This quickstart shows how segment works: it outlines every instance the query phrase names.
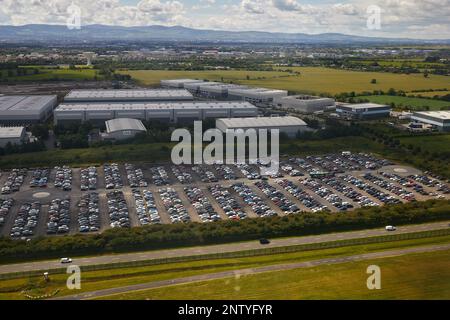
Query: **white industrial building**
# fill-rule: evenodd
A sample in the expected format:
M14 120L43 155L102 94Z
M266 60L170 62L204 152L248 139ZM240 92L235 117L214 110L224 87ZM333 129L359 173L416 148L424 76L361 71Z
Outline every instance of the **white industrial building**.
M248 117L252 117L257 116L258 112L257 108L249 103L240 101L228 101L224 102L210 101L203 101L199 102L178 102L172 103L168 102L160 103L123 103L103 104L99 103L79 104L61 104L54 112L54 119L56 124L61 124L71 122L83 122L88 121L96 123L118 118L129 118L150 121L157 121L171 123L181 123L191 122L195 120L201 120L221 118Z
M261 88L255 88L242 87L238 88L228 89L228 99L233 100L243 100L251 103L258 107L264 108L273 106L275 100L288 95L288 91L284 90L271 89Z
M377 118L388 117L391 111L391 107L387 105L384 105L372 103L362 103L358 104L336 104L336 113L342 118L346 119L365 120Z
M308 114L327 110L335 108L335 100L331 98L320 97L308 95L293 95L291 96L286 96L275 99L274 105L279 108L298 112Z
M440 131L446 131L446 132L450 131L450 111L425 111L421 112L414 112L411 118L412 121L417 122L428 124L432 126Z
M162 80L160 81L161 87L166 88L176 88L181 89L185 88L185 84L201 83L204 80L186 79L175 79L171 80Z
M8 143L19 145L26 141L26 132L25 127L19 126L16 127L0 127L0 147L5 147Z
M218 85L223 84L219 82L205 81L201 81L199 82L192 82L186 83L184 84L184 88L194 95L199 95L200 89L200 87L204 87L214 85Z
M213 99L222 100L228 99L229 95L228 93L230 89L246 88L246 87L239 85L232 84L216 83L207 83L199 86L198 94L200 97Z
M69 103L107 102L110 103L138 102L147 102L170 101L192 101L194 96L186 90L182 89L156 89L120 90L109 89L107 90L73 90L64 98L64 102Z
M106 133L102 134L102 139L107 140L122 140L129 139L135 136L139 133L143 133L147 131L147 130L141 121L136 119L126 118L119 118L115 119L109 120L105 122L106 128Z
M52 112L57 103L57 95L33 95L29 96L15 95L7 96L9 95L0 96L0 123L9 125L34 123L46 121L52 114Z
M291 137L295 137L297 133L309 130L306 123L302 120L296 117L290 116L283 117L259 117L224 119L216 119L216 128L220 130L225 133L228 130L245 129L269 129L279 129L280 133L284 133Z

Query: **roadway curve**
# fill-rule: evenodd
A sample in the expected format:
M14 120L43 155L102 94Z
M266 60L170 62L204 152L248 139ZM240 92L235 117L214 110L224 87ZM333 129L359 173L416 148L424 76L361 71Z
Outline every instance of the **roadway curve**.
M320 235L296 237L273 239L269 245L262 245L257 241L241 242L224 244L184 248L130 253L124 254L114 254L80 258L74 258L72 263L81 266L93 265L148 260L186 256L190 256L229 252L233 252L265 248L298 245L361 238L365 238L390 234L409 233L436 230L448 228L450 221L439 222L414 225L407 225L399 227L396 232L388 232L381 228L356 231L324 234ZM63 266L56 258L55 260L30 262L25 263L0 265L0 274L31 271L50 270L60 268Z
M168 280L157 281L121 287L100 290L65 296L54 298L50 300L82 300L99 298L119 294L168 286L185 284L202 281L206 281L261 273L290 270L301 268L308 268L323 265L327 265L368 260L400 256L409 254L413 254L437 251L450 250L450 244L445 244L441 245L424 246L362 254L357 255L322 259L310 261L286 264L272 265L260 267L226 271L222 272L206 274Z

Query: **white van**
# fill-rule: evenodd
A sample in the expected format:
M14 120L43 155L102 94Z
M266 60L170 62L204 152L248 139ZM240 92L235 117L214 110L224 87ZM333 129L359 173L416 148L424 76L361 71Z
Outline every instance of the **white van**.
M388 231L395 231L396 229L396 227L394 226L389 225L385 227L385 230Z
M61 258L60 262L63 264L70 263L72 263L72 259L70 258Z

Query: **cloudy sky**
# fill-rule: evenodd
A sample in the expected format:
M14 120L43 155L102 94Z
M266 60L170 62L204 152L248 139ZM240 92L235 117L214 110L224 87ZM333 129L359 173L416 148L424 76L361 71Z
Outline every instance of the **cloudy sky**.
M130 26L161 25L180 25L194 28L228 30L254 30L259 31L319 33L334 32L367 36L450 39L450 0L335 0L158 0L0 0L0 25L19 25L35 23L65 24L69 16L68 9L72 4L81 8L81 24L101 24ZM367 28L367 20L374 22L374 11L367 12L376 5L380 10L380 29Z

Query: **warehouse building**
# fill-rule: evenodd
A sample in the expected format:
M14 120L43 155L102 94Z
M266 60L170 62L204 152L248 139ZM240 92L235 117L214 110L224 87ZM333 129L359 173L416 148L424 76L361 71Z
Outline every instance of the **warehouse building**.
M360 104L338 104L336 107L336 113L342 118L347 119L362 120L378 118L387 117L389 116L391 111L391 107L387 105L384 105L372 103L362 103Z
M175 79L173 80L161 80L160 83L162 88L174 88L181 89L185 88L185 84L201 83L204 80L186 79Z
M136 119L126 118L119 118L115 119L109 120L105 122L106 128L106 133L102 134L102 139L107 140L123 140L132 138L140 133L145 133L147 130L141 121Z
M198 96L205 98L220 100L223 100L228 99L229 94L227 93L232 89L245 88L247 87L231 84L216 83L212 84L200 85L198 92Z
M436 129L440 131L450 132L450 111L425 111L421 112L414 112L410 119L415 122L423 123L431 125Z
M200 82L194 82L186 83L184 84L184 88L192 94L196 96L198 96L200 93L200 87L204 87L212 85L218 85L223 83L218 82L214 82L202 81Z
M306 123L302 120L296 117L288 116L283 117L257 117L245 118L223 119L216 119L216 128L225 133L228 130L245 129L269 129L279 129L280 133L284 133L291 137L295 137L297 133L309 130Z
M219 102L216 101L208 102L203 102L150 103L146 104L132 103L96 104L92 103L88 104L61 104L54 112L55 123L58 124L89 121L93 123L102 123L108 120L120 118L128 118L149 121L157 121L171 123L180 123L191 122L195 120L203 120L220 118L251 117L257 116L258 112L257 108L249 103L240 101L232 102L233 101Z
M8 125L25 124L43 122L47 120L52 114L52 112L57 103L57 95L39 95L25 96L11 95L13 96L4 95L0 97L0 123Z
M151 89L129 90L113 90L72 90L64 99L64 103L88 103L92 102L115 103L138 102L147 102L170 101L192 101L194 96L184 89Z
M275 99L275 106L282 109L289 110L302 113L307 114L323 111L335 108L335 100L331 98L327 98L307 95L295 95L291 96L287 96Z
M25 142L26 140L26 132L25 127L19 126L21 127L0 127L0 146L1 148L5 147L8 143L19 145Z
M275 100L288 95L288 92L285 90L281 90L261 88L251 88L242 87L238 88L228 89L228 99L233 100L243 100L249 102L258 107L265 108L273 106Z

